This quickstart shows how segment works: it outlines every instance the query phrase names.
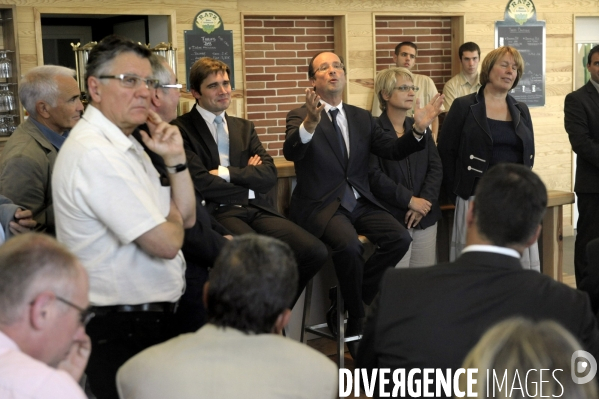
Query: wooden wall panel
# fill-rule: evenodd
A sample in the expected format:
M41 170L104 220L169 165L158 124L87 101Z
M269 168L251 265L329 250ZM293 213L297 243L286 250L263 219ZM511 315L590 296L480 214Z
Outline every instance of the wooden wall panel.
M463 15L464 23L463 41L473 41L479 44L484 55L494 48L494 22L503 18L507 0L332 0L223 0L218 2L203 0L132 0L125 3L120 0L101 0L92 3L72 0L19 0L17 8L21 68L23 73L38 64L33 8L47 9L52 8L64 13L99 12L130 14L156 9L170 9L176 11L176 40L180 49L184 46L183 30L190 30L194 17L201 9L213 9L223 17L225 28L233 31L237 91L234 96L242 103L245 86L243 71L243 57L241 33L241 15L251 13L266 15L302 13L306 15L336 15L345 16L345 26L340 34L344 35L349 73L348 102L366 108L370 106L372 95L369 87L361 82L374 77L374 21L373 14L454 16ZM531 110L535 129L537 156L535 168L550 189L571 190L573 186L571 176L571 155L570 146L563 125L563 103L565 95L570 92L572 87L573 15L597 15L599 8L599 0L535 0L538 18L547 22L546 62L547 106ZM184 68L180 68L178 78L183 84L186 80ZM564 223L569 226L571 213L566 209ZM178 56L179 65L184 66L184 53L180 51Z

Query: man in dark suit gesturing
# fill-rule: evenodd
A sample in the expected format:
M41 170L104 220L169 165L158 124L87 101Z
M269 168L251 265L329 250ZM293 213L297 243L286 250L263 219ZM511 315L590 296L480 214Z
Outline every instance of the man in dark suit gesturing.
M599 176L599 45L592 48L588 55L587 66L591 78L587 84L566 96L564 108L564 122L573 150L577 155L576 181L574 189L578 198L578 207L579 215L575 245L575 271L577 286L581 289L589 292L596 311L599 310L599 275L599 270L591 270L587 264L586 253L586 245L593 239L599 237ZM599 267L595 264L593 268Z
M435 96L432 102L418 111L413 135L405 135L398 139L387 136L378 128L369 112L341 102L346 82L345 67L337 55L329 52L315 54L309 63L308 75L314 90L306 89L306 105L288 113L284 156L295 163L297 185L293 193L290 208L290 218L304 228L330 245L341 292L349 315L346 336L361 334L364 315L363 303L370 304L377 292L380 279L385 269L394 266L405 254L411 241L410 235L382 206L371 193L368 180L369 151L384 158L399 159L424 148L427 140L422 140L428 125L439 114L443 96ZM362 245L358 239L358 234L363 234L378 247L365 264L362 258Z
M234 234L242 234L255 232L277 238L287 243L296 255L299 271L299 283L296 300L308 281L320 268L327 256L327 250L322 242L300 227L286 219L275 210L265 195L277 182L277 172L272 158L263 147L254 128L254 124L247 120L230 116L225 113L231 102L230 69L225 63L211 58L202 58L193 64L190 74L191 93L196 99L196 106L188 113L179 117L173 122L181 131L188 158L188 164L196 190L202 193L207 202L206 207L222 225Z
M541 223L547 204L547 192L539 177L523 165L503 163L493 167L482 177L477 187L474 201L467 213L467 246L455 262L419 269L394 269L385 274L379 299L367 324L358 355L357 367L371 370L375 368L405 369L406 375L413 369L458 369L469 351L489 327L506 318L521 316L537 320L550 319L560 323L582 342L583 347L595 357L599 356L599 331L586 294L569 287L535 271L522 269L519 259L522 251L537 240L541 230Z

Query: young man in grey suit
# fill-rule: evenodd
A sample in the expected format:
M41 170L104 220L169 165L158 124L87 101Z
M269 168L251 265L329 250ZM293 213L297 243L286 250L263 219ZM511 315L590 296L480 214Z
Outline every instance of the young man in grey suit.
M226 114L231 101L230 69L224 62L210 58L202 58L192 65L189 79L192 93L197 103L190 112L177 118L173 123L181 129L190 170L196 191L201 193L205 199L207 208L219 223L234 234L257 233L275 237L289 244L296 255L300 275L296 297L300 295L307 282L314 276L326 260L327 250L323 243L311 234L279 214L265 194L273 188L277 181L277 171L272 158L263 147L251 121Z
M583 347L595 357L599 356L599 331L586 294L569 287L535 271L522 269L519 259L522 251L538 239L541 229L541 223L547 204L547 192L539 177L524 165L503 163L492 168L481 178L467 216L467 246L455 262L422 269L396 269L388 271L383 280L380 296L372 316L368 321L358 356L357 367L371 370L375 368L405 369L406 375L411 370L428 368L456 370L460 368L465 356L489 327L509 317L521 316L537 320L551 319L560 323L582 342Z
M117 383L121 399L153 399L172 398L185 399L246 398L267 399L271 398L326 399L337 397L337 366L325 356L306 346L280 335L288 321L291 313L289 306L295 293L298 275L295 257L289 246L273 238L252 234L237 237L226 244L216 262L204 292L204 300L210 322L193 334L185 334L144 351L127 362L117 373Z
M19 91L20 100L29 115L28 119L18 127L8 140L0 158L0 192L15 202L31 210L40 230L53 235L55 229L51 182L51 176L57 155L69 131L80 119L83 108L80 98L80 91L74 76L76 71L60 66L47 65L31 69L22 79Z
M590 80L582 87L566 96L564 108L564 122L573 150L577 155L577 163L575 184L574 189L577 195L579 215L575 245L575 271L577 286L581 289L588 292L595 311L599 310L599 264L587 264L586 246L593 239L599 237L599 181L599 44L589 51L587 62L587 69L590 74Z

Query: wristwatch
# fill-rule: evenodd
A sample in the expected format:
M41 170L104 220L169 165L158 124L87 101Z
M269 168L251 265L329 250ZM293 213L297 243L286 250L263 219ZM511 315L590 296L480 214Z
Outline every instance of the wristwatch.
M414 133L419 136L422 136L426 133L424 132L419 132L416 128L415 122L412 127Z
M170 174L175 174L182 171L186 170L188 166L187 167L187 163L183 164L179 164L174 166L166 166L167 172Z

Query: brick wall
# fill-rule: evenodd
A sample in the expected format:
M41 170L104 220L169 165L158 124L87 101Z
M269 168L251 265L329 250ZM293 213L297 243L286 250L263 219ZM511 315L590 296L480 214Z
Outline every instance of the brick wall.
M305 102L305 88L311 87L307 75L307 65L312 56L319 51L334 51L333 17L278 17L244 16L244 26L245 92L248 119L255 123L257 132L264 146L272 156L282 156L282 149L285 136L285 118L289 110L297 108Z
M416 62L413 72L430 76L435 83L438 91L442 92L444 84L451 78L451 18L435 17L412 17L379 16L375 18L376 29L376 71L396 66L392 58L396 44L405 41L414 42L418 47Z

